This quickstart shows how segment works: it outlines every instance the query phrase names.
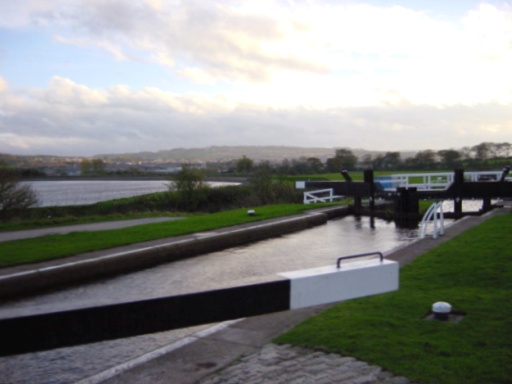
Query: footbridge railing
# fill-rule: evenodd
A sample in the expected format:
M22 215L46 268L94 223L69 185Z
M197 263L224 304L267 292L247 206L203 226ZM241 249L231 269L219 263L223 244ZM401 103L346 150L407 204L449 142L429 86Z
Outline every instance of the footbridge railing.
M376 178L383 186L385 190L395 190L400 187L410 188L413 187L419 190L441 190L446 188L454 182L454 172L450 173L422 173L400 174L395 174L385 177ZM483 171L481 172L465 172L464 177L465 181L475 182L478 181L498 181L503 174L503 171Z

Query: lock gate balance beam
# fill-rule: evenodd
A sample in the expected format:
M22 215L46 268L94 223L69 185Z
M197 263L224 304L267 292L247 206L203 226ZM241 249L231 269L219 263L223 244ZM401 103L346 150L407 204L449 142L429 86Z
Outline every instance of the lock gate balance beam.
M398 263L380 258L380 260L373 259L347 263L340 266L330 266L281 274L268 282L152 299L55 312L34 314L26 316L0 319L0 338L5 341L0 344L0 356L27 353L128 337L210 323L330 303L392 291L398 289Z

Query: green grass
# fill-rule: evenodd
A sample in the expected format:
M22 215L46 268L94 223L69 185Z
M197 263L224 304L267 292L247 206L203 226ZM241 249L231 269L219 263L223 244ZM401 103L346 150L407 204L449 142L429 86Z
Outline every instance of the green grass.
M124 245L208 230L278 217L302 213L308 209L317 208L334 204L318 204L314 206L306 206L302 204L285 204L255 207L256 215L252 216L247 215L247 209L239 209L211 214L195 215L175 221L149 224L114 230L89 232L78 232L60 235L52 235L36 238L4 242L0 242L0 267L5 267L15 265L35 262Z
M341 303L299 325L291 331L279 337L276 342L303 345L351 356L383 367L399 375L403 375L419 383L465 384L498 383L510 383L512 376L512 257L512 238L509 231L512 226L512 214L496 217L423 255L400 270L400 289L395 292ZM459 323L442 322L422 319L435 301L446 301L452 304L454 311L467 312L465 318Z

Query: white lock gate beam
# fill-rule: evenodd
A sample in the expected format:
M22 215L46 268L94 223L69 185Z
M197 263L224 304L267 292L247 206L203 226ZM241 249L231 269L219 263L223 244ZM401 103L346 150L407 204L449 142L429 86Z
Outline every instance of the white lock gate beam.
M397 262L383 259L382 254L378 253L380 258L340 264L341 257L336 266L332 266L282 273L274 281L195 293L63 311L0 319L0 339L5 341L0 344L0 356L33 352L128 337L210 323L336 302L398 290L399 266ZM369 256L374 254L364 254L349 257Z

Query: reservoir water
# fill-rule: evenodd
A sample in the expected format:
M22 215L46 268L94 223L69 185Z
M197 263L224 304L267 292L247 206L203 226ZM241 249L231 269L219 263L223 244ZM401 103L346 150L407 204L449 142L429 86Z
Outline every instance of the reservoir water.
M170 181L166 180L96 180L89 181L81 180L72 180L54 181L40 180L42 181L23 182L31 187L37 195L38 199L38 206L42 207L49 206L60 206L90 204L98 202L111 200L159 192L163 192L168 190ZM213 187L225 185L232 185L237 183L208 182L207 184Z
M329 222L325 225L284 236L176 262L166 264L129 274L26 299L0 304L0 317L12 317L36 311L46 311L163 296L258 282L278 273L333 264L338 257L358 253L378 251L386 253L397 247L403 246L416 239L416 231L397 229L394 224L379 219L357 218L351 216ZM177 342L209 325L86 345L28 354L0 358L0 383L75 383L165 346Z

